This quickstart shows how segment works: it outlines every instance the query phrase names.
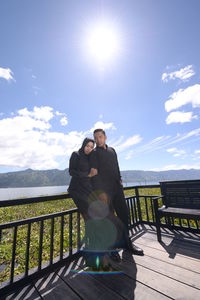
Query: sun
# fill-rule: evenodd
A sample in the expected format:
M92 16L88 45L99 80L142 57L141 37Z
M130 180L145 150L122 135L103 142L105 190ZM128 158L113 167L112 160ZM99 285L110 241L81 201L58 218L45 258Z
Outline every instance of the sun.
M105 22L99 22L90 26L87 30L86 37L86 46L87 50L86 50L90 58L91 59L97 63L102 66L104 66L114 60L119 52L120 48L120 43L119 34L117 31L117 29L112 23L103 21Z

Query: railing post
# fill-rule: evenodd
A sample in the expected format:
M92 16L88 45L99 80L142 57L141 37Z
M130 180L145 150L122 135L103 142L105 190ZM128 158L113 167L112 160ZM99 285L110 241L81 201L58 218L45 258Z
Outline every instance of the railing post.
M135 187L135 192L137 204L138 214L139 218L139 222L142 223L142 218L141 209L139 195L138 186Z
M155 213L156 223L157 235L157 239L160 243L161 241L161 230L160 226L161 226L159 213L158 210L159 206L158 208L158 199L159 197L155 198L154 199L154 205Z

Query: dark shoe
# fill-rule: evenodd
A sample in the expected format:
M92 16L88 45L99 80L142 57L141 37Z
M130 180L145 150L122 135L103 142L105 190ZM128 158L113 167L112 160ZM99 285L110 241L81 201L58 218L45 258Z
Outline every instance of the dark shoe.
M111 252L109 256L111 260L112 260L116 262L121 262L121 258L118 252Z
M128 247L125 249L127 250L133 254L143 256L144 254L143 250L132 243L130 239L129 239L128 243Z

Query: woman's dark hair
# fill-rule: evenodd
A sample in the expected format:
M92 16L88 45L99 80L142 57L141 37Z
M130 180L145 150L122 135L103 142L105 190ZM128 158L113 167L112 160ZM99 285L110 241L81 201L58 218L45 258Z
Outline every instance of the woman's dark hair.
M95 129L93 133L94 136L96 134L94 133L101 132L105 135L106 135L104 130L99 128L97 129Z
M93 139L89 138L86 137L83 141L81 148L78 150L84 152L84 149L86 145L90 142L93 142L91 143L95 144L95 141Z

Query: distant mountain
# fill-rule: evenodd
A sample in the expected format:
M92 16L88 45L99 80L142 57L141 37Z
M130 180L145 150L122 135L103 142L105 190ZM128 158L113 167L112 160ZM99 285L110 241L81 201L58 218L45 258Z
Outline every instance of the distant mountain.
M200 179L200 170L194 169L187 170L183 169L182 170L178 170L160 171L159 172L153 171L132 170L128 171L122 171L121 173L123 181L124 182L137 182L140 184L151 182L159 183L159 181L172 180L185 180L196 179Z
M17 187L28 187L51 186L56 186L69 185L70 177L68 169L62 170L55 169L49 170L37 170L27 169L27 170L15 172L4 173L0 173L0 188ZM178 170L162 171L158 172L152 171L132 170L128 171L121 171L121 173L124 184L129 183L148 184L146 183L153 182L158 183L159 181L168 180L198 179L200 179L200 170L192 169L188 170Z
M29 187L50 186L57 186L68 185L70 181L70 176L68 172L68 169L62 170L55 169L49 170L37 170L27 169L27 170L15 172L3 173L0 174L0 188L15 187Z

